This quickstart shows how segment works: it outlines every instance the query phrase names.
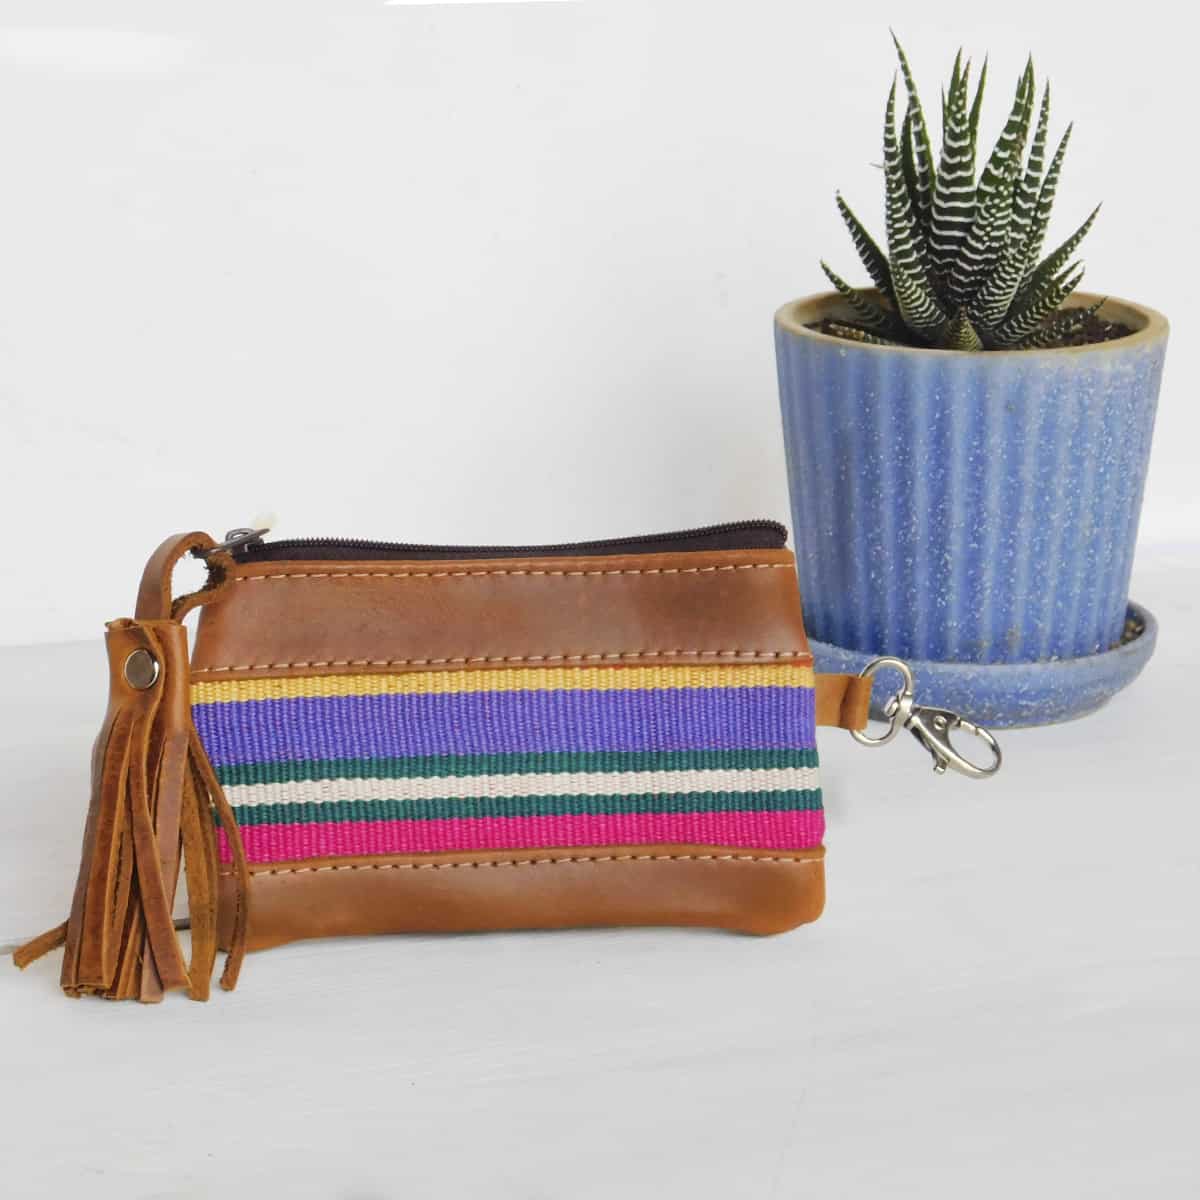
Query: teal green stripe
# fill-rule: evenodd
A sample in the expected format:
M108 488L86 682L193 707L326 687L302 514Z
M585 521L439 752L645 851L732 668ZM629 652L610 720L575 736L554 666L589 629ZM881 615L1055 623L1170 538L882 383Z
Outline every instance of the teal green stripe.
M805 768L818 766L816 750L788 749L698 750L670 751L516 753L492 755L460 755L367 759L340 759L224 765L216 768L219 780L225 786L306 781L328 779L389 779L447 777L457 778L498 774L544 774L574 772L590 773L697 769L732 769Z
M739 812L802 811L821 809L820 789L747 792L701 792L631 795L560 795L536 797L480 797L447 799L360 801L234 806L239 826L275 824L291 825L333 822L486 818L573 815L644 814L668 814L734 811Z

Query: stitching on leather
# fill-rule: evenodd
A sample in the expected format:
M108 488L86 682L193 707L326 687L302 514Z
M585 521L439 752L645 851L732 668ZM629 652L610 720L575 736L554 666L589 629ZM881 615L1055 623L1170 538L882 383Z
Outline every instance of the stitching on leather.
M779 563L755 563L686 568L649 568L594 570L555 570L495 569L440 571L410 571L357 572L343 571L265 574L248 576L235 576L232 582L239 583L273 580L344 578L448 578L502 576L565 577L668 575L702 574L735 571L771 569L795 569L791 562Z
M315 867L296 867L250 868L251 875L291 875L332 871L387 870L398 869L421 870L467 869L570 864L646 861L697 861L752 862L801 865L819 861L814 857L794 857L720 854L700 855L629 855L572 856L517 860L489 860L440 863L391 863L337 864ZM231 876L232 872L223 869L222 875Z
M582 654L420 658L377 660L366 659L288 662L260 664L243 664L194 668L190 674L194 676L220 672L274 670L293 668L424 666L512 663L586 662L622 661L649 658L678 657L715 657L752 661L809 658L809 651L798 649L773 651L755 650L662 650Z
M728 649L700 650L661 649L632 652L426 658L336 660L214 666L193 669L192 676L227 672L342 667L443 666L451 665L572 662L615 662L653 658L688 657L709 657L751 661L789 659L807 656L807 651L800 649L773 651ZM793 570L793 563L757 563L685 568L641 568L598 570L534 570L499 568L494 569L445 571L323 572L285 573L233 577L231 582L238 583L278 580L344 578L452 578L498 576L587 577L593 576L714 574L720 572L773 569Z

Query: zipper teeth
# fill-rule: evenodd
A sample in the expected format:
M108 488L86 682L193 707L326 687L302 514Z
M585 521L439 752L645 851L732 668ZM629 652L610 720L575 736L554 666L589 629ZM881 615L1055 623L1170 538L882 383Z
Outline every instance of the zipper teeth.
M251 558L258 547L272 551L300 550L312 547L342 547L356 550L407 551L420 552L475 553L491 551L502 553L551 552L620 545L649 544L666 541L672 542L751 530L768 530L786 541L787 530L781 523L765 519L718 524L686 530L636 536L550 544L524 545L450 545L392 542L353 538L323 537L282 539L246 545L245 550Z

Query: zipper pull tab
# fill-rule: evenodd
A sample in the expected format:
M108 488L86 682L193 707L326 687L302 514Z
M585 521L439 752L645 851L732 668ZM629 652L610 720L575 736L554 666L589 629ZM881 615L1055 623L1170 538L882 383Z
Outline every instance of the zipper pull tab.
M263 536L270 531L269 527L256 528L244 527L227 531L223 540L205 552L205 557L218 552L232 552L242 547L261 541Z
M908 664L894 657L879 657L868 663L859 674L865 680L884 668L893 668L901 674L903 682L900 690L887 701L882 713L889 722L888 730L880 736L871 736L858 729L850 729L851 736L861 745L872 747L881 746L892 740L902 728L907 729L932 756L934 773L943 774L949 768L972 779L985 779L997 773L1002 764L1002 754L998 742L990 732L952 711L917 705L914 701L914 679ZM979 765L960 753L951 743L950 734L956 728L974 736L986 744L993 758L987 765Z

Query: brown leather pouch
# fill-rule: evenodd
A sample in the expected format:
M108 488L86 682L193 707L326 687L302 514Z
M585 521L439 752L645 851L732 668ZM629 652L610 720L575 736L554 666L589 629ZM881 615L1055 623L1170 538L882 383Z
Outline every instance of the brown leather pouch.
M109 624L110 706L95 752L93 790L70 920L16 953L18 966L63 943L65 992L154 1001L172 987L204 999L218 944L230 949L223 985L233 987L244 950L333 934L608 925L700 925L757 933L775 933L817 918L824 901L823 821L815 736L818 722L858 730L866 724L870 680L814 675L786 531L772 522L743 522L684 533L564 546L446 547L325 540L264 542L257 531L239 531L219 545L202 533L168 539L147 564L134 618ZM201 592L172 600L171 568L189 552L207 561L210 578ZM186 865L192 956L186 960L171 918L181 862ZM182 617L201 609L190 664Z

